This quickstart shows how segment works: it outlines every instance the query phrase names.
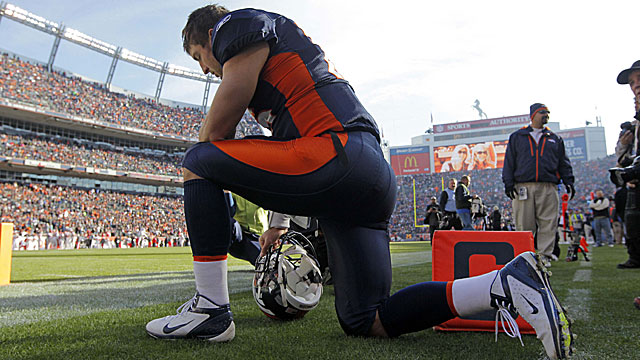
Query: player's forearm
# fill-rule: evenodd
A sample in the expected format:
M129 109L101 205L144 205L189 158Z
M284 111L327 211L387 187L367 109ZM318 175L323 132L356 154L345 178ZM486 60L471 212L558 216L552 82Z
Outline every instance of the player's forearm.
M222 140L231 135L249 104L255 92L259 76L269 54L269 47L266 42L250 46L237 55L228 60L223 66L222 73L222 81L216 93L212 104L199 135L199 141L213 141Z
M233 84L231 81L227 82L223 81L219 87L214 98L212 105L208 112L203 125L200 130L199 137L199 142L207 141L208 142L222 140L229 137L235 130L238 123L242 117L250 101L251 96L233 96L233 94L240 94L247 89L242 89L242 84Z

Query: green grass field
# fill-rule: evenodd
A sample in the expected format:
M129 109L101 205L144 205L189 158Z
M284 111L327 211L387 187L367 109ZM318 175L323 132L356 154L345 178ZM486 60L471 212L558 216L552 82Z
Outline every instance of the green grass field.
M333 306L333 287L327 287L318 307L301 320L285 323L268 319L257 309L250 292L251 266L239 260L230 259L229 285L236 326L236 338L228 344L213 344L200 341L161 341L150 338L144 330L145 323L152 319L175 313L176 308L194 294L190 248L163 248L159 249L129 249L14 252L11 285L0 287L0 359L269 359L273 358L372 359L544 359L542 345L533 335L523 336L525 346L501 333L496 344L493 333L445 333L428 330L388 340L345 337L338 323ZM640 312L633 307L632 299L640 294L640 270L616 270L615 265L627 258L624 247L594 249L592 262L554 262L553 267L552 286L574 320L573 330L578 334L575 359L640 359ZM431 278L431 249L427 243L396 243L392 245L393 291Z

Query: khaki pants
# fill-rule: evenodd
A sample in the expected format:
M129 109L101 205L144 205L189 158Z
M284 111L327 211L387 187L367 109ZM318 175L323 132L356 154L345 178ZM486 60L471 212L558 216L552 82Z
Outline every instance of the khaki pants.
M618 221L614 221L613 224L613 234L615 242L615 244L621 245L622 244L623 232L623 228L622 223Z
M541 254L546 256L551 257L553 251L556 231L558 224L559 201L556 184L543 182L532 182L528 183L516 183L515 188L521 195L521 188L526 188L527 198L521 201L518 196L512 203L516 228L517 231L531 231L535 235L537 231L537 244L536 251Z

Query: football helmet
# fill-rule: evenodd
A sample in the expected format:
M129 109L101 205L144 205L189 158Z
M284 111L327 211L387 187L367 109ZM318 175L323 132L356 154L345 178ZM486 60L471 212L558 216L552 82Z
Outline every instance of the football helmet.
M294 231L290 231L280 237L280 244L269 248L266 255L257 259L252 289L254 298L259 308L269 317L281 320L289 320L301 318L309 311L316 307L322 294L322 277L313 247L308 239L303 235Z

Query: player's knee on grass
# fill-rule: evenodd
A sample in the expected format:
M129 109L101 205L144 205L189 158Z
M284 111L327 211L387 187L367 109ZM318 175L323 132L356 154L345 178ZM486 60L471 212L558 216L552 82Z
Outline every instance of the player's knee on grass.
M377 309L373 309L368 311L357 311L354 309L347 309L346 306L341 306L336 302L336 309L339 322L346 335L353 336L370 336L370 331L375 321Z

